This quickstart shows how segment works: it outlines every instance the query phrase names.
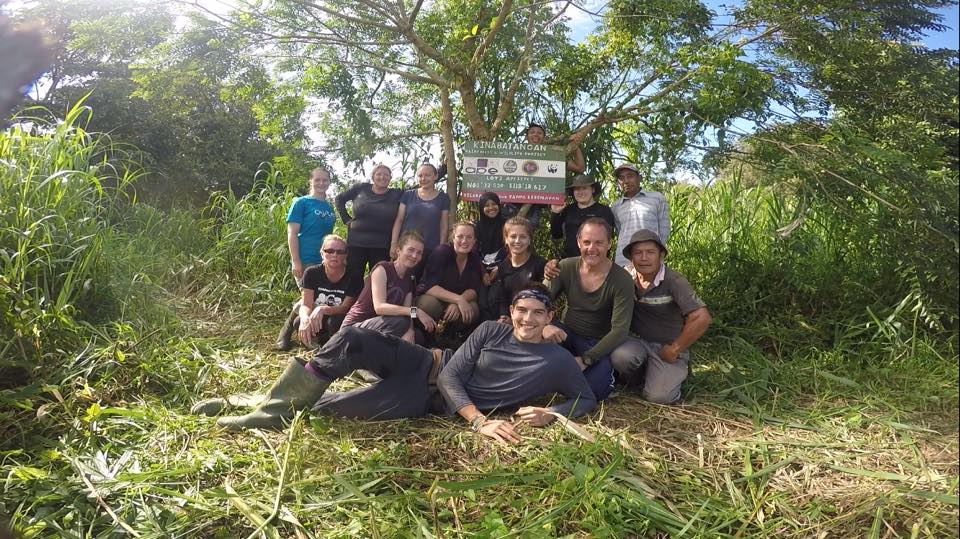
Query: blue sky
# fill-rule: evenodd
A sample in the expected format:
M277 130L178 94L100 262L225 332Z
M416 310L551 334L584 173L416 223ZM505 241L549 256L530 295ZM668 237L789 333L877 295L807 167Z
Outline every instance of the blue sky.
M956 50L960 49L960 39L958 39L958 28L960 24L958 20L958 6L954 5L948 8L936 10L943 18L942 23L950 28L942 32L929 33L923 41L928 48L946 48ZM572 6L568 9L568 13L571 17L570 24L575 39L581 39L588 34L595 24L590 15ZM705 0L705 4L715 12L720 13L727 11L724 5L735 5L727 0ZM598 0L584 3L587 9L594 11L606 3Z

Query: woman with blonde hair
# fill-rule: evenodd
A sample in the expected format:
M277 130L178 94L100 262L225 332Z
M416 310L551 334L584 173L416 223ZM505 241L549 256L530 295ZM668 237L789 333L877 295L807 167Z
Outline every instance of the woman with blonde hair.
M322 345L334 333L339 330L345 316L355 302L361 290L361 283L352 280L346 271L346 260L347 248L346 243L341 237L332 234L325 237L321 248L322 262L307 268L304 273L301 286L301 299L295 306L291 318L281 331L276 347L286 350L290 349L292 332L297 331L300 342L311 347Z
M332 207L327 200L326 192L330 184L330 172L324 168L318 167L311 171L308 195L296 198L289 209L286 221L288 250L291 258L291 271L299 286L305 268L321 262L320 247L324 237L332 232L336 217Z
M351 277L358 282L362 282L367 268L372 269L378 262L390 260L390 247L392 228L399 207L402 190L389 187L392 176L391 169L383 164L377 164L371 172L371 183L359 183L336 197L335 201L337 209L342 221L348 227L347 244L347 270ZM352 203L352 215L347 209L347 203Z
M399 235L408 231L418 231L422 237L424 250L423 262L417 269L417 278L419 279L423 266L432 251L439 245L447 242L448 224L450 201L446 193L438 190L436 186L438 175L436 167L429 163L422 163L417 171L419 189L404 191L393 226L392 236L394 245Z

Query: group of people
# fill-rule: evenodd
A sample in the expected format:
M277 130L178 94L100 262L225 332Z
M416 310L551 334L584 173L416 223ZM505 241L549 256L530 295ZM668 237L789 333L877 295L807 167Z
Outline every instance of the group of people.
M321 168L311 174L311 193L294 202L287 220L293 274L303 295L281 332L277 346L288 348L294 331L301 342L318 347L309 363L294 359L255 409L246 415L219 418L218 424L229 429L279 428L299 410L370 419L418 417L435 411L461 415L475 431L509 444L521 439L512 421L486 418L488 412L509 410L536 397L558 393L567 399L550 407L523 406L516 410L516 420L536 426L548 425L557 415L575 417L586 413L611 394L616 381L640 388L642 396L653 403L672 404L680 400L680 387L688 372L690 346L701 337L712 321L708 310L682 275L665 266L670 219L663 194L641 190L639 169L625 163L613 171L624 195L609 208L597 201L601 184L587 175L576 175L568 191L574 200L567 206L550 206L552 236L563 240L562 257L547 261L533 250L534 228L524 208L511 217L494 192L480 197L478 222L461 221L448 228L449 199L436 189L437 169L428 163L418 169L419 188L407 191L390 188L391 170L381 165L374 169L370 183L357 185L336 197L337 210L348 229L347 240L331 234L334 212L325 197L330 175ZM455 351L427 347L439 322L462 329L467 337ZM374 384L347 392L327 392L330 382L361 369L373 374ZM214 398L197 403L194 412L215 416L238 401ZM561 319L555 319L555 302L563 296L566 306ZM319 243L304 236L329 226ZM303 248L321 255L319 264ZM616 237L615 261L608 257Z

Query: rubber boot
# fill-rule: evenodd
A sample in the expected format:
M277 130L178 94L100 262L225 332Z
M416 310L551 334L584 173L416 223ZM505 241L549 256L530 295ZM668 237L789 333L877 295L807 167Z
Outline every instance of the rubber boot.
M226 398L212 398L203 400L195 403L191 409L190 413L196 415L204 415L212 417L220 414L227 409L241 407L254 407L264 400L264 395L245 395L232 395Z
M285 423L290 421L298 410L308 409L322 397L329 384L308 371L300 361L291 358L285 371L269 390L264 399L254 411L243 416L234 416L222 417L216 421L219 426L235 431L258 428L267 429L282 429Z
M297 331L299 327L299 308L294 308L289 315L282 328L275 344L275 349L279 351L289 351L292 347L292 334Z

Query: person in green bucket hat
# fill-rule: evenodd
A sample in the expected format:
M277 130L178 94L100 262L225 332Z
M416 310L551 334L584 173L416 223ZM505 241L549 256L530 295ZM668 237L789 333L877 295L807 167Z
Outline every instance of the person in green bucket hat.
M601 187L599 182L592 175L580 174L573 178L571 185L567 189L567 193L574 198L569 205L551 205L551 232L554 239L563 239L563 245L561 251L562 259L581 255L577 243L577 232L584 221L592 217L598 217L609 223L611 228L615 228L615 223L612 211L609 207L597 201Z

